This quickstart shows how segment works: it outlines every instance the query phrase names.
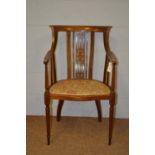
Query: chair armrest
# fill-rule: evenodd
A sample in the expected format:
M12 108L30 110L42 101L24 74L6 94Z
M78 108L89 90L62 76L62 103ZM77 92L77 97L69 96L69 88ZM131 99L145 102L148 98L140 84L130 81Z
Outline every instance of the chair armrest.
M44 58L43 64L44 63L46 65L52 57L52 51L50 49L46 54Z
M115 64L119 63L118 62L118 60L114 53L112 51L108 51L107 54L107 58L108 56L109 61Z

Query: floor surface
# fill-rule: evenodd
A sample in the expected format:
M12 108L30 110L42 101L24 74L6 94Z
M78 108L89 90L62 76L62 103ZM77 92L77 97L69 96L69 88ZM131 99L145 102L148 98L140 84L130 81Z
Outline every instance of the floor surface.
M51 119L52 123L51 135L52 137L51 143L48 147L46 140L46 131L45 116L27 116L27 125L26 130L27 146L26 144L27 155L129 155L129 127L128 123L129 123L128 119L116 119L114 123L114 127L112 143L111 147L108 144L108 119L103 119L102 122L98 122L96 118L91 118L69 117L62 117L61 121L57 123L56 118Z

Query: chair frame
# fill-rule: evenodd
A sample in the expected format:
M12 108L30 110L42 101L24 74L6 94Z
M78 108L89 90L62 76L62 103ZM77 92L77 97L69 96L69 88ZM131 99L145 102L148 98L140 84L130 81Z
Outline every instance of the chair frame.
M98 121L101 121L102 119L101 103L100 102L101 99L108 99L109 101L109 136L108 144L111 145L112 135L113 125L114 111L116 96L115 86L116 76L116 65L118 62L116 57L112 51L111 51L109 43L109 33L112 27L113 26L94 26L62 25L49 25L52 31L52 44L50 50L49 50L44 58L45 70L45 86L44 99L46 115L47 138L47 143L49 146L50 142L50 133L51 129L50 114L50 100L53 99L57 99L59 100L57 112L57 121L60 121L61 115L61 110L65 100L84 101L95 100L96 105L98 113ZM89 71L89 75L88 79L92 80L92 74L94 51L94 33L97 32L103 32L103 40L106 54L105 61L105 65L104 69L103 80L102 82L107 85L110 89L111 94L107 96L103 96L100 98L95 98L95 96L87 96L84 98L71 97L69 96L61 98L55 97L51 97L49 90L51 86L57 82L56 73L56 68L55 51L57 43L58 37L58 32L66 32L67 40L66 44L67 48L67 79L71 79L71 69L69 64L71 63L70 60L70 56L68 52L70 49L69 38L70 40L70 32L78 32L76 31L81 31L90 32L91 34L91 39L90 56ZM111 77L111 79L110 78L110 74L107 70L110 62L112 66ZM51 68L47 65L51 62ZM50 68L50 72L49 74L49 70ZM110 83L110 79L111 81L111 85ZM50 78L49 76L50 73Z

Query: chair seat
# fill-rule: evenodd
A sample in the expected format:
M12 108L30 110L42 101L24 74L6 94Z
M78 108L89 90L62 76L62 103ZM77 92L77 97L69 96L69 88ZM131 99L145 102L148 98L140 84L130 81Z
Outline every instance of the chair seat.
M110 88L105 84L99 81L95 80L61 80L54 84L50 89L50 95L52 99L56 99L79 100L85 100L104 99L109 98L110 94Z

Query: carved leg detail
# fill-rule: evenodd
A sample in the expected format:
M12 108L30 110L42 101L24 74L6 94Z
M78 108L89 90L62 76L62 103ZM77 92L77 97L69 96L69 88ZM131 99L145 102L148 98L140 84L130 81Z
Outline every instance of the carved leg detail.
M109 115L109 140L108 144L111 145L112 136L113 126L113 121L114 113L115 99L115 95L113 95L110 102Z
M61 113L62 107L64 103L64 100L59 100L57 111L57 121L60 121L61 119Z
M96 105L98 114L98 121L101 122L102 120L102 113L101 104L100 100L95 100Z

